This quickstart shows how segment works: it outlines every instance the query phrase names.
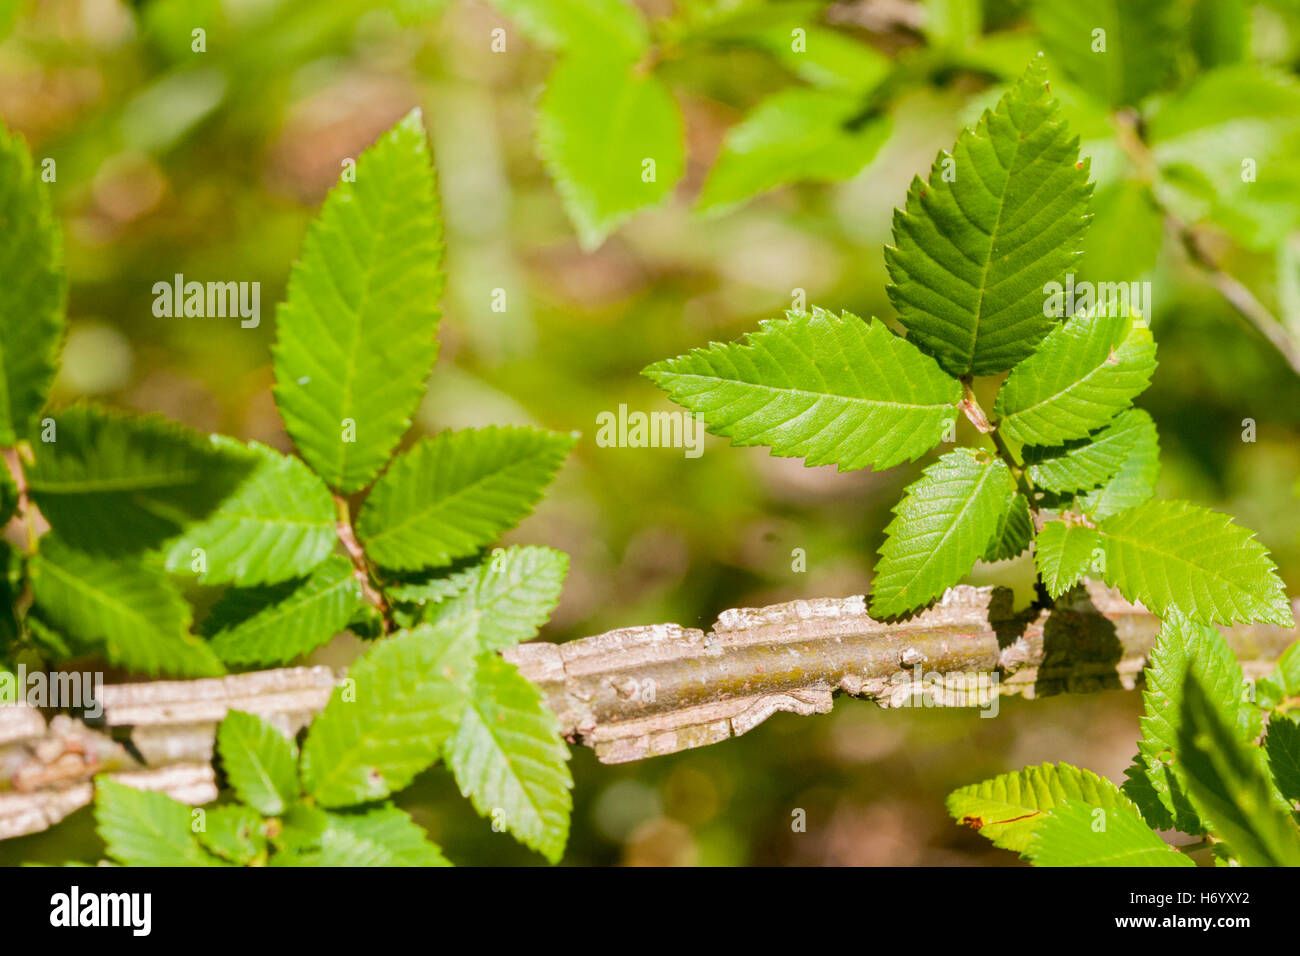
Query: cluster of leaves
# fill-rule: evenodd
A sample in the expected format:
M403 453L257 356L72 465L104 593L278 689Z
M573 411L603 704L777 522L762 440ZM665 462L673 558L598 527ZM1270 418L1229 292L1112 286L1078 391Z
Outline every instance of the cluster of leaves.
M805 82L764 99L730 132L697 204L702 213L720 211L769 188L800 180L829 181L853 176L871 160L889 134L889 121L865 105L865 97L887 75L888 58L838 31L816 24L819 3L741 4L687 3L677 18L648 24L641 12L625 0L493 0L538 45L560 54L538 108L538 148L585 248L594 248L632 215L667 200L686 169L683 115L662 75L665 64L683 56L741 47L762 51Z
M1193 623L1176 612L1165 618L1147 669L1139 750L1122 786L1066 764L1046 764L1003 775L955 791L948 797L948 811L960 822L974 828L998 846L1042 866L1193 866L1192 858L1166 844L1157 831L1176 830L1202 838L1187 849L1210 848L1218 865L1300 866L1300 721L1292 709L1300 698L1300 644L1291 645L1268 678L1251 684L1217 628Z
M1177 609L1197 623L1292 622L1282 584L1262 545L1229 518L1187 502L1152 500L1158 453L1155 425L1146 413L1130 406L1155 371L1155 346L1144 320L1121 309L1094 308L1057 322L1048 316L1046 287L1065 278L1088 225L1089 173L1051 95L1040 56L1017 85L937 159L928 182L916 177L894 222L895 244L886 249L891 298L908 335L902 338L883 323L816 309L767 322L743 344L719 344L650 366L645 373L677 402L699 415L714 434L841 470L893 467L956 437L956 420L964 411L990 447L959 447L943 455L907 488L886 530L870 598L874 616L892 618L926 605L968 574L977 560L1000 561L1033 549L1042 585L1054 599L1091 574L1162 615ZM975 398L976 379L1005 373L988 419Z
M1148 678L1146 733L1137 767L1123 793L1099 777L1067 767L1036 768L958 792L951 807L996 841L1042 862L1180 862L1147 824L1220 834L1241 862L1300 859L1300 839L1286 807L1296 755L1294 725L1282 720L1269 734L1275 789L1252 741L1260 732L1259 712L1242 705L1242 671L1213 624L1261 622L1293 626L1291 610L1273 564L1253 534L1222 515L1191 503L1153 499L1159 445L1153 420L1130 403L1147 385L1156 366L1154 341L1143 319L1104 302L1055 322L1047 313L1048 289L1072 267L1088 223L1089 171L1051 96L1041 55L1016 86L937 158L928 182L915 178L885 254L904 338L881 322L817 310L767 322L743 344L719 344L650 366L645 374L721 436L841 470L892 467L956 438L955 421L964 412L984 445L947 451L907 488L886 529L869 601L874 616L887 619L918 610L963 578L979 560L1000 562L1033 549L1042 600L1049 604L1088 577L1098 577L1165 619ZM975 397L977 378L1003 375L989 418ZM1294 650L1273 681L1284 695L1297 657Z
M441 757L478 810L554 861L566 841L571 781L557 721L530 683L496 651L534 636L558 602L567 556L545 548L485 549L533 509L575 439L530 427L469 429L421 439L399 451L437 355L442 248L437 189L421 118L414 111L366 151L327 199L308 235L278 315L273 359L276 404L301 459L225 437L200 435L162 418L81 406L42 413L63 335L64 276L48 197L21 142L0 131L0 272L21 278L0 288L0 438L23 489L6 470L0 477L0 521L17 516L28 531L25 550L0 544L6 594L0 612L0 662L39 665L91 653L131 673L199 677L296 660L345 630L381 639L361 657L310 729L301 758L301 794L292 744L245 716L223 725L221 752L228 779L245 806L214 809L202 846L235 863L261 860L266 847L253 830L298 862L357 860L424 862L438 855L403 816L384 801ZM205 855L190 833L189 810L167 798L104 783L99 790L99 820L110 854L121 863L194 862ZM196 632L183 588L224 588ZM278 821L249 829L255 812ZM40 516L51 530L37 537Z
M1282 241L1300 225L1300 180L1288 158L1300 143L1300 86L1280 71L1250 62L1250 6L1240 0L1152 0L1086 9L1073 0L1029 0L1024 5L989 4L974 0L934 0L923 5L923 19L896 55L887 56L851 33L822 23L823 5L813 2L684 3L669 17L648 22L625 0L494 0L532 40L561 55L540 106L537 145L585 247L595 247L628 216L666 200L684 169L683 122L664 76L672 63L746 49L765 54L796 82L762 98L730 129L696 203L698 212L714 214L781 184L849 179L870 162L890 134L892 104L915 85L963 71L1014 82L1013 67L1043 49L1059 64L1069 109L1106 163L1095 210L1109 239L1089 246L1084 270L1117 279L1137 276L1155 265L1166 211L1188 222L1210 222L1250 250L1276 254L1279 291L1297 274L1297 245ZM1111 116L1120 110L1141 110L1139 123L1116 123ZM1243 156L1266 175L1243 177ZM657 166L652 182L641 177L646 159Z

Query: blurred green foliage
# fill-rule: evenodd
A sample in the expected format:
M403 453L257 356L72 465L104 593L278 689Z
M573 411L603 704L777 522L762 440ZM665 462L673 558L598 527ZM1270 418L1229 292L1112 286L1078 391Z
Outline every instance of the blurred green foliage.
M69 338L55 400L86 396L288 449L270 398L271 314L312 213L346 161L416 104L424 108L441 182L448 247L443 347L419 421L422 430L513 422L584 433L549 499L511 538L569 551L570 581L545 639L561 641L611 628L666 620L705 628L723 608L865 591L890 506L928 460L884 474L838 474L709 438L698 460L675 449L601 449L593 440L600 411L671 408L639 369L710 340L732 340L805 295L807 303L892 319L881 250L909 183L1044 48L1068 69L1071 52L1055 55L1068 33L1046 0L939 0L883 6L864 2L737 4L645 0L653 62L685 120L683 179L666 199L585 252L536 148L537 106L557 57L482 0L20 0L0 3L0 77L0 117L58 170L53 188L71 277ZM1081 277L1151 280L1161 365L1141 403L1159 423L1163 454L1160 493L1209 503L1259 530L1293 594L1300 586L1300 377L1220 297L1161 222L1156 200L1197 226L1221 263L1299 334L1300 201L1295 73L1300 63L1300 5L1292 0L1164 0L1138 69L1090 89L1052 78L1098 184ZM980 720L976 711L882 710L843 700L829 718L776 717L736 742L613 769L575 747L575 809L568 863L1008 863L1004 856L947 820L942 797L956 786L1030 763L1060 759L1117 778L1128 761L1141 703L1135 693L1005 702L999 720ZM863 172L836 184L797 182L703 217L693 210L728 129L775 93L848 84L888 136ZM426 774L400 798L455 862L539 862L459 801L446 774ZM254 330L231 320L155 317L151 287L179 272L194 280L261 281L264 321ZM99 848L85 810L55 830L0 845L0 862L98 858ZM749 28L735 43L725 35L738 14L807 21L831 58L802 61L785 42ZM1122 119L1139 97L1156 176L1121 149ZM1028 601L1032 564L1025 560L977 568L974 583L1009 583ZM318 659L344 665L358 645L342 638ZM1245 155L1258 161L1256 183L1233 178ZM807 810L807 833L792 832L792 813ZM506 29L506 52L492 51L493 29ZM807 552L807 571L792 570L792 549Z

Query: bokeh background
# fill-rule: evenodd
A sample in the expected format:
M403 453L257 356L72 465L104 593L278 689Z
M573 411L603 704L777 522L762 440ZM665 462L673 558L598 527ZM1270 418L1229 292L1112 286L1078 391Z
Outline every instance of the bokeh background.
M690 208L727 129L757 101L796 79L759 50L717 49L684 55L661 67L687 120L688 171L670 203L633 219L595 252L584 253L534 149L536 103L553 62L485 0L40 0L0 0L0 19L15 18L0 51L0 118L58 166L54 192L71 272L70 329L55 400L87 399L169 415L193 426L290 449L270 396L274 310L309 221L341 167L415 104L423 107L439 171L449 251L441 352L416 432L493 423L531 423L584 434L545 503L509 539L564 548L573 562L562 602L543 638L560 642L615 627L666 621L707 628L722 609L866 591L889 508L929 459L882 474L814 469L710 437L697 460L677 450L597 448L596 417L602 410L670 408L638 371L650 362L745 332L790 307L793 289L805 289L809 304L890 318L882 247L908 184L997 95L1038 44L1021 2L987 0L980 43L939 52L918 25L935 3L837 3L818 13L827 24L893 60L929 58L889 105L894 130L878 156L850 182L782 187L719 217L697 218ZM1136 747L1139 695L1113 692L1004 704L997 720L980 719L976 711L886 710L843 698L829 717L776 716L740 740L634 765L602 768L587 750L574 747L575 807L567 864L1017 864L947 818L942 801L950 789L1037 761L1066 760L1118 779ZM1300 378L1226 305L1170 237L1111 234L1096 239L1099 257L1119 242L1153 283L1160 367L1141 403L1157 420L1164 452L1160 494L1192 498L1238 515L1270 548L1292 593L1300 587ZM431 770L399 799L459 864L541 862L474 814L443 770ZM153 317L151 287L181 272L187 279L261 282L263 323L243 330L236 320ZM1282 72L1300 65L1300 3L1248 3L1250 57ZM0 845L0 862L98 858L91 820L85 810L53 831ZM1222 241L1215 249L1268 306L1282 314L1274 250ZM1102 191L1124 174L1106 118L1072 112ZM976 567L974 582L1013 584L1026 601L1030 569L1023 561ZM358 646L343 637L320 656L342 666ZM682 12L671 0L637 0L652 19ZM492 28L508 29L509 53L490 52ZM207 29L208 53L190 52L191 29ZM508 289L507 311L491 310L495 288ZM791 832L795 809L807 811L807 832ZM792 571L792 549L807 552L806 572ZM1241 440L1245 418L1257 421L1257 441ZM1061 83L1067 111L1078 105Z

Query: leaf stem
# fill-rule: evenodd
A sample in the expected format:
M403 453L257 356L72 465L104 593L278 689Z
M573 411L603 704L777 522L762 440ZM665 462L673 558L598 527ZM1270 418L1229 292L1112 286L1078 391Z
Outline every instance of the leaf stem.
M337 516L336 528L338 536L353 566L353 575L360 585L364 599L379 611L383 619L385 633L391 633L392 627L387 603L381 592L376 588L371 578L368 560L362 547L357 539L351 521L347 499L336 493L333 498L336 504Z

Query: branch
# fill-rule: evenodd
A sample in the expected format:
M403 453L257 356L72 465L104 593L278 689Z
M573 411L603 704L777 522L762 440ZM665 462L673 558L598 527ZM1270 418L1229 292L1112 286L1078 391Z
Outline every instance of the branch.
M508 649L503 654L542 690L569 740L592 747L603 763L621 763L710 744L747 732L775 712L826 713L838 692L874 701L884 707L931 706L973 707L992 717L1001 694L1037 696L1135 686L1159 629L1158 618L1091 582L1062 598L1051 611L1013 611L1010 590L962 586L949 590L936 606L903 622L880 622L869 617L863 597L813 599L757 609L726 610L708 633L668 623L620 629L558 645L539 641ZM326 704L336 679L329 667L298 667L209 679L110 685L101 690L104 727L121 740L60 714L47 727L39 712L24 706L0 708L0 839L48 826L91 799L90 777L106 771L129 783L162 789L186 803L207 803L216 797L211 765L216 726L230 708L252 712L294 735ZM1300 631L1252 624L1226 629L1225 636L1251 679L1263 676Z

